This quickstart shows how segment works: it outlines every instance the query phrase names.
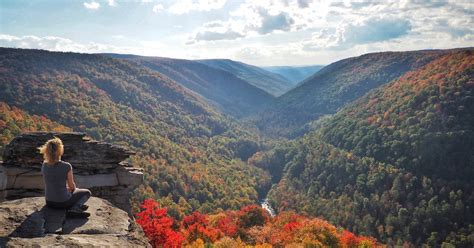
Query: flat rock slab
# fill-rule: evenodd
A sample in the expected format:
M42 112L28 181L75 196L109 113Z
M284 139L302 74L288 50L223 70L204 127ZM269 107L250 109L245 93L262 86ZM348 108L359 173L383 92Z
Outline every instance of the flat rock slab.
M41 244L45 246L57 245L70 247L72 243L76 247L103 246L108 243L108 246L119 246L124 247L135 246L146 246L147 242L137 230L126 212L115 207L107 201L100 198L92 197L87 203L89 206L88 212L92 215L87 219L81 218L67 218L64 210L56 209L52 209L44 206L44 197L34 197L4 202L0 204L0 247L30 246L34 244Z
M93 235L79 235L81 234L73 235L57 235L53 234L40 238L11 238L8 242L3 245L0 239L0 247L62 247L66 248L75 247L150 247L149 245L140 240L136 239L132 239L128 237L107 234Z

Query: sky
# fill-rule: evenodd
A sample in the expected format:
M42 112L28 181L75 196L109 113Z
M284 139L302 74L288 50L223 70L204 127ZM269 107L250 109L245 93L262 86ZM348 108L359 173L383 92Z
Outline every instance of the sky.
M0 0L0 47L31 48L88 53L119 53L190 59L226 58L260 66L295 65L324 65L341 59L371 52L453 48L474 46L474 0L440 1L363 1L269 0L119 0Z

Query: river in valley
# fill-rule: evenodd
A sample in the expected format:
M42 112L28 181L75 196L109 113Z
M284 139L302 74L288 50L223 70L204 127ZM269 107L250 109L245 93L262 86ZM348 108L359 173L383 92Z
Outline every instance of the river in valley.
M273 217L275 216L275 212L274 210L268 201L268 199L266 198L260 201L261 203L261 207L264 209Z

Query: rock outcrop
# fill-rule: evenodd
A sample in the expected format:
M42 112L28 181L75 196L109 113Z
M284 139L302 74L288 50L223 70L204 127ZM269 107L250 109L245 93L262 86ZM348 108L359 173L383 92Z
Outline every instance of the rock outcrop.
M141 169L133 167L123 161L134 153L123 147L93 140L82 133L73 132L67 133L41 132L29 132L16 137L4 148L3 163L0 167L0 201L7 199L15 199L26 197L43 195L44 185L40 170L43 159L37 148L55 136L60 138L64 144L64 155L61 160L70 162L73 167L75 180L78 187L90 189L94 196L105 198L118 207L128 212L130 211L129 199L131 190L143 182L143 174Z
M44 205L44 197L30 197L11 201L7 201L0 203L0 247L118 247L143 247L148 246L146 239L134 222L130 220L126 212L115 207L109 201L94 197L90 198L87 203L89 206L88 212L92 215L87 219L76 219L66 218L65 210L51 209Z

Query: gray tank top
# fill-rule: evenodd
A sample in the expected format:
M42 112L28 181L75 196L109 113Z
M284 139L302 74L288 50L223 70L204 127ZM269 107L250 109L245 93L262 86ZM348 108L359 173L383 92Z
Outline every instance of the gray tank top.
M45 163L43 163L41 170L43 177L45 188L45 195L46 201L58 202L62 202L66 201L71 197L71 193L67 190L66 186L67 174L72 168L71 163L60 161L53 165L48 165Z

